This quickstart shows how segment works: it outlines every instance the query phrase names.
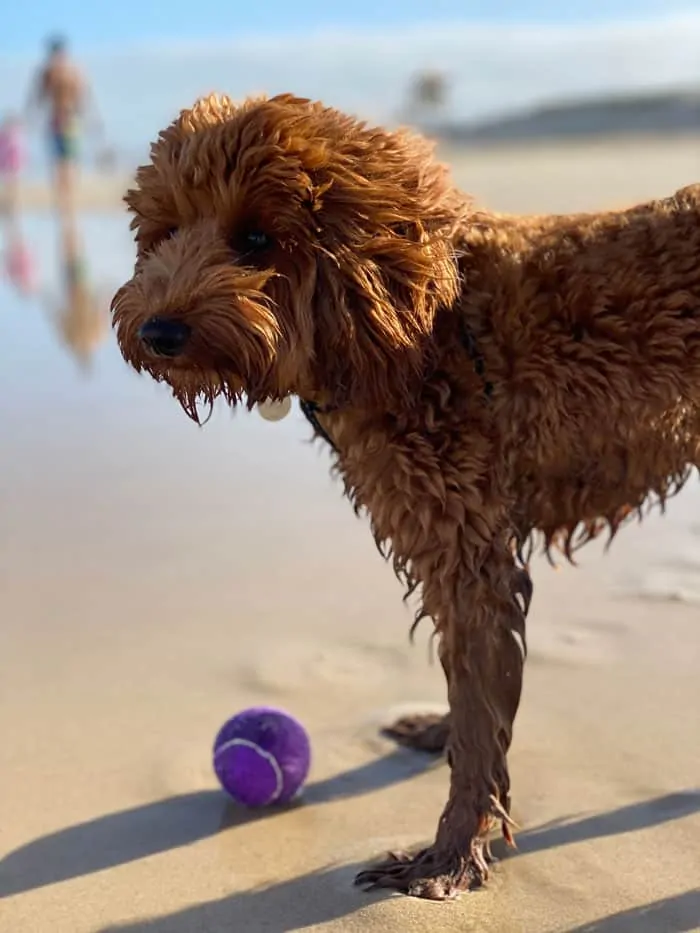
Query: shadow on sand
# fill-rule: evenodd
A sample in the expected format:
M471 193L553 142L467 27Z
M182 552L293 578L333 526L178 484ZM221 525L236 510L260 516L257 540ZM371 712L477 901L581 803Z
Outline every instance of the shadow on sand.
M250 812L231 804L221 792L211 790L179 796L107 816L42 837L10 853L0 864L0 898L123 864L201 840L220 831L260 819L272 819L281 812L272 808ZM284 933L347 916L369 903L367 895L359 897L351 882L360 864L328 868L266 887L238 893L167 916L116 927L104 928L100 933L192 933L197 930L260 929ZM519 834L519 856L587 840L630 832L673 821L700 811L700 789L666 795L591 817L546 826ZM434 760L400 749L372 762L308 786L303 805L320 804L367 793L414 777L435 765ZM619 933L636 930L643 921L646 928L672 933L688 933L696 929L700 911L700 889L599 920L568 933ZM336 892L333 898L317 896L316 891L331 886ZM376 900L387 896L378 892Z
M685 817L700 811L700 790L689 790L665 795L578 820L560 823L523 832L517 835L519 854L533 853L595 838L602 838L643 829Z
M251 811L237 806L218 790L207 790L177 796L105 816L67 828L37 839L11 852L0 861L0 898L100 871L199 841L226 829L263 819L273 819L284 810L273 807ZM434 759L400 749L372 761L327 779L308 784L303 801L295 806L317 805L365 794L410 779L436 766Z
M191 907L170 915L128 924L101 928L97 933L194 933L198 931L216 933L247 931L251 933L289 933L347 917L376 900L386 898L386 893L366 894L353 886L353 878L364 865L357 863L310 873L284 882L235 894L222 899Z
M351 883L361 864L352 864L312 873L288 881L241 893L165 916L120 926L105 927L98 933L191 933L195 930L266 930L270 933L291 933L348 916L375 900L387 898L386 892L360 895ZM520 834L520 855L592 839L630 832L675 820L700 811L700 790L665 795L646 802L625 807L597 816ZM697 930L700 916L700 888L609 916L570 930L565 933L662 933L692 933ZM318 897L318 891L333 889L333 897Z
M353 875L360 866L355 865L304 876L285 883L232 896L228 898L185 910L172 915L127 925L102 928L98 933L192 933L196 930L219 931L244 929L252 931L263 930L273 933L289 933L348 916L368 903L366 894L361 898L354 894L351 885ZM691 891L618 913L566 931L566 933L678 933L695 933L700 915L700 888ZM317 892L330 886L338 890L335 897L318 897ZM387 895L377 894L375 900Z
M566 933L635 933L645 931L657 933L695 933L700 923L700 887L682 894L660 900L606 917L578 927L569 929ZM152 929L144 926L144 931ZM159 930L155 927L153 933Z

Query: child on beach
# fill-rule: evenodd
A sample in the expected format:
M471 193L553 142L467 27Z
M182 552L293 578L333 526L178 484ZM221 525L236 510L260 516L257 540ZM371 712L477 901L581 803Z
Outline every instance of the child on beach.
M13 114L7 114L0 124L0 161L1 203L0 212L3 222L3 230L1 258L3 270L8 280L23 294L30 294L34 289L35 283L33 258L21 232L19 221L19 188L26 155L21 120Z
M17 214L19 199L19 183L25 160L25 150L21 121L14 115L10 114L6 116L0 125L0 177L2 181L2 203L3 213L13 215Z

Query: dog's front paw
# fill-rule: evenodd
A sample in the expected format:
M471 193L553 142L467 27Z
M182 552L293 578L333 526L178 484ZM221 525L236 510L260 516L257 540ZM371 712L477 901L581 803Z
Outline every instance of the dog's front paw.
M405 853L390 853L387 859L359 873L355 879L355 884L369 890L380 888L391 889L407 895L432 900L448 900L457 898L461 893L481 886L488 876L488 864L490 854L486 840L479 839L472 842L471 850L467 856L442 852L435 846L429 847L412 856Z

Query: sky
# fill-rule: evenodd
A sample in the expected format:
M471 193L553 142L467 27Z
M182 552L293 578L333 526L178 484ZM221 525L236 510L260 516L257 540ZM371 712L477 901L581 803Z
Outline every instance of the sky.
M80 0L4 0L0 37L0 113L21 108L46 35L58 30L69 38L72 52L89 77L109 140L126 162L141 161L157 131L200 95L219 90L237 98L256 92L287 92L313 97L380 123L409 120L405 106L410 84L419 70L442 70L449 84L448 116L455 120L477 120L560 99L663 88L700 87L700 0L369 0L354 0L341 6L332 0L248 0L119 0L109 3ZM39 133L34 134L33 154L44 164L46 147Z
M81 0L8 0L3 5L0 54L18 56L35 53L48 32L59 30L67 34L78 50L85 51L96 46L174 40L199 40L271 35L306 35L310 32L356 30L386 30L418 23L441 24L453 21L487 23L586 23L675 12L700 11L700 0L352 0L348 4L332 0L249 0L243 3L232 0L118 0L112 2Z

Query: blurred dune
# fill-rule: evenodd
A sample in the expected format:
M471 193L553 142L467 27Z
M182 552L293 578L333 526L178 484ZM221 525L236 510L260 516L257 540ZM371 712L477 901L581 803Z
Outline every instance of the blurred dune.
M578 101L565 101L537 107L494 119L465 124L447 123L431 127L432 131L442 138L465 145L472 143L501 144L549 139L629 137L664 137L700 134L700 81L697 90L602 96Z

